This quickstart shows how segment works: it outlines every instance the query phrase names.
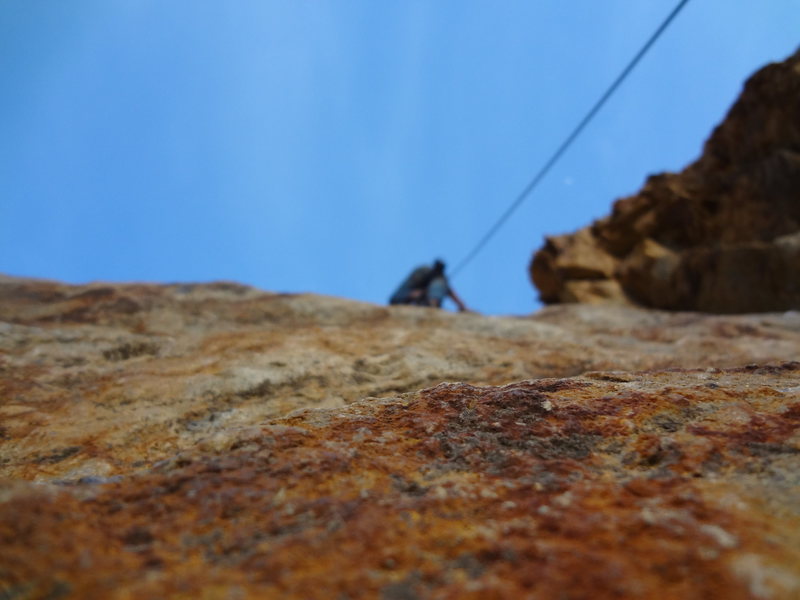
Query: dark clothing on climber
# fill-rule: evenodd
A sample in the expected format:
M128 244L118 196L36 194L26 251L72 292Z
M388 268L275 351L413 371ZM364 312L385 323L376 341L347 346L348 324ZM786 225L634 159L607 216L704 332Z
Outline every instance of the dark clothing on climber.
M432 266L421 266L414 269L398 288L389 300L392 305L401 304L440 307L446 295L458 305L459 312L467 310L465 305L450 287L444 272L445 264L437 259Z

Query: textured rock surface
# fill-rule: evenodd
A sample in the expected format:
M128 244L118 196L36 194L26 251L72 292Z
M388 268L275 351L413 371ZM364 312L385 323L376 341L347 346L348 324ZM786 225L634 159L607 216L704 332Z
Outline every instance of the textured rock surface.
M769 65L750 78L723 123L711 134L700 159L681 173L651 176L639 194L616 202L611 215L576 233L548 238L531 262L531 276L544 302L600 302L633 303L656 308L731 313L800 309L800 111L800 51L782 63Z
M269 294L234 284L68 286L50 282L4 278L0 280L0 598L558 598L796 598L800 591L800 366L800 313L720 316L584 305L554 306L526 318L495 318L410 307L383 307L318 296Z

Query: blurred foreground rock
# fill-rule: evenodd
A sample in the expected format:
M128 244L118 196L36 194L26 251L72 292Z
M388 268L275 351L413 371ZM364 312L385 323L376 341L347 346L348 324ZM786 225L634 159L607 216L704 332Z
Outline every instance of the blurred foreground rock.
M706 143L702 157L679 174L666 173L650 177L639 194L616 202L611 215L574 234L549 237L531 261L530 273L544 303L593 302L631 303L662 309L735 313L800 309L800 80L800 51L783 62L766 66L748 80L740 97Z
M0 277L0 598L559 598L797 598L800 592L800 363L800 314L794 312L729 316L658 312L614 306L565 305L551 307L529 317L487 317L411 307L384 307L319 296L270 294L235 284L70 286L49 282Z

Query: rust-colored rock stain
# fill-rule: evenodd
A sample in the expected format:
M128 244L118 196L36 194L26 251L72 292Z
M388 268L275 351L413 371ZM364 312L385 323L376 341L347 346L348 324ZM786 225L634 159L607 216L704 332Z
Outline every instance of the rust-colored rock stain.
M273 294L230 283L155 285L93 284L78 286L0 276L0 600L297 598L408 600L414 598L714 598L791 599L800 597L800 366L800 317L795 313L719 316L578 305L550 307L528 317L500 318L408 307L383 307L320 296Z
M146 472L108 481L9 485L0 503L0 592L3 598L443 598L796 598L800 593L800 438L800 363L785 363L764 369L680 370L620 374L597 372L574 378L526 381L497 388L448 383L395 398L357 402L344 409L308 410L263 424L221 449L180 454Z

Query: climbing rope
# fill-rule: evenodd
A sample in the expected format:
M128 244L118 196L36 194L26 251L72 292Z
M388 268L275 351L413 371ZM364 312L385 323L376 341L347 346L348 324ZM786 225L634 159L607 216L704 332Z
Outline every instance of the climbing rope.
M451 278L456 276L483 248L532 192L600 110L608 100L620 86L656 41L690 0L681 0L656 30L614 81L546 162L522 191L499 218L466 256L452 271Z

